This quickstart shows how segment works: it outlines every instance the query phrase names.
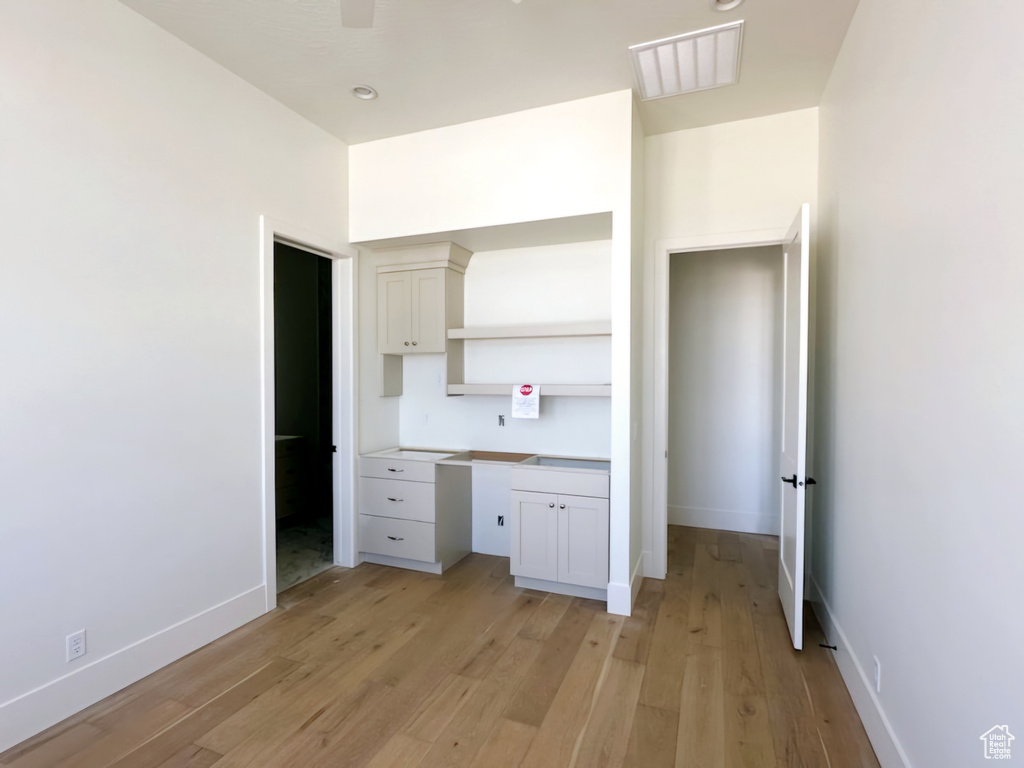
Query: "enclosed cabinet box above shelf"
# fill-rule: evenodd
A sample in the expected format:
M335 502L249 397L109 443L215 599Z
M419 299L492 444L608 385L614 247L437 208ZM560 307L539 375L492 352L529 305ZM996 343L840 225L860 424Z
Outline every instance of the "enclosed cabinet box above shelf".
M422 353L443 353L447 351L448 328L463 326L463 287L465 270L472 253L453 243L438 243L424 246L410 246L377 252L377 282L378 350L383 354L400 355Z

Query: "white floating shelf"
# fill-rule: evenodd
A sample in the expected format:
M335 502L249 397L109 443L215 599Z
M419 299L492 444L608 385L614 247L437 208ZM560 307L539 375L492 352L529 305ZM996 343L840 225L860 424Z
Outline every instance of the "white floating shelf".
M551 396L606 397L611 397L611 385L571 385L539 384L541 397ZM511 397L515 384L449 384L447 389L448 395L486 395Z
M602 336L611 335L611 321L597 321L593 322L561 323L499 326L487 326L472 328L454 328L448 330L448 339L491 339Z

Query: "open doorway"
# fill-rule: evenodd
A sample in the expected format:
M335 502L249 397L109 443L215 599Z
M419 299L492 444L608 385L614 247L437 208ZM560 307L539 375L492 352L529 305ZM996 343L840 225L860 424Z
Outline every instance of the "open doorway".
M276 588L278 593L315 575L334 565L334 452L332 294L332 259L278 241L274 245L274 423L275 445Z
M782 245L676 253L669 258L667 522L671 524L747 533L778 534L780 515L779 471L782 418L783 289L784 261Z

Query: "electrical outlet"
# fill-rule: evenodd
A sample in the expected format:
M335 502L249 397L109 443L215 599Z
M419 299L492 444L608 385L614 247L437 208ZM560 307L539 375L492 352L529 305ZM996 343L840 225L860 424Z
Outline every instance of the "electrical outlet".
M498 515L498 526L504 526L504 516L502 515Z
M880 662L877 656L873 656L874 666L874 681L876 693L880 693L881 687L881 667Z
M83 656L86 652L86 633L84 629L66 636L66 661L69 662L79 657Z

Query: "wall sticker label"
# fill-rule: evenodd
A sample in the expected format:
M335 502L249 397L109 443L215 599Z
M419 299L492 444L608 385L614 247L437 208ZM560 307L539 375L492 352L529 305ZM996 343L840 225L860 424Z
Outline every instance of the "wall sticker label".
M522 384L513 386L513 398L511 416L514 418L524 418L539 419L539 405L540 387L528 384Z

